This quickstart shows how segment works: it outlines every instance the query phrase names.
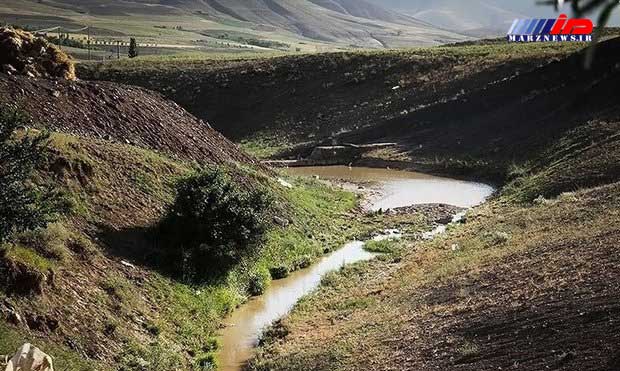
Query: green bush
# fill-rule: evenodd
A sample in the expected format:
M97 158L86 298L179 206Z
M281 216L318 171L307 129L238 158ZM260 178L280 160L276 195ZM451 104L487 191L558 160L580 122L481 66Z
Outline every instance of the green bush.
M16 111L0 108L0 242L5 241L12 233L35 229L46 225L57 206L50 188L36 186L31 181L35 169L42 164L45 158L45 149L48 138L48 134L30 135L16 135L15 130L20 127L25 127L27 123L26 118Z
M203 280L223 272L259 246L267 227L266 218L271 199L265 190L243 190L231 177L220 170L210 170L189 177L179 182L175 201L167 216L160 225L160 240L164 245L166 253L166 265L171 266L177 274L182 274L185 279L194 280Z
M258 296L263 294L266 290L271 280L271 276L268 270L260 269L258 271L252 272L249 279L248 288L248 294L252 296Z
M270 269L270 272L271 278L276 280L285 278L290 274L289 269L288 267L284 265L279 265L281 266L274 267Z
M508 233L500 231L491 231L493 232L488 232L483 235L485 236L483 236L487 243L487 246L490 247L500 246L505 244L509 241L510 237Z
M370 252L387 254L395 252L400 245L401 241L397 239L386 239L382 240L372 240L365 242L364 249Z
M312 257L308 255L302 255L298 260L296 264L296 267L299 269L304 269L310 267L313 261Z

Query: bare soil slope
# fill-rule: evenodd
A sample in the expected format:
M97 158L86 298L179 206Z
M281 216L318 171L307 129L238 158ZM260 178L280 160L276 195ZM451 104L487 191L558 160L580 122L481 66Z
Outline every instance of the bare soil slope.
M23 77L0 74L0 103L15 106L29 114L33 120L47 129L86 137L110 140L115 142L135 145L185 160L193 160L203 163L253 162L252 158L238 150L236 146L204 122L196 118L173 102L156 93L139 88L110 83L75 82L40 79L30 79Z

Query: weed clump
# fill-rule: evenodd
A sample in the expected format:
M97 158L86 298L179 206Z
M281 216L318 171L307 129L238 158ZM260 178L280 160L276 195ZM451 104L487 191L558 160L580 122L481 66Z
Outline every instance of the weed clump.
M274 267L270 269L270 274L273 279L281 279L286 278L289 274L289 269L288 267L284 265L279 265L281 266Z
M393 253L397 250L400 245L400 241L396 239L384 239L382 240L371 240L365 243L364 249L370 252L386 254Z
M218 367L217 356L213 353L207 353L200 357L196 362L197 370L204 371L214 371L218 369Z
M68 254L67 246L72 237L72 233L67 230L65 226L60 223L54 223L45 228L41 228L34 230L21 233L15 237L15 242L20 245L33 249L38 253L46 258L53 259L59 261L65 260Z
M489 232L485 233L484 238L488 247L492 247L505 245L510 239L510 235L508 233L500 231L492 231L494 232Z

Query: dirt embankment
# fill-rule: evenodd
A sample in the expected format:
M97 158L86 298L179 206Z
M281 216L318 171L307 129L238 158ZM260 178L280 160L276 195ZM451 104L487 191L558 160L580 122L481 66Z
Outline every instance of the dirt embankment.
M375 53L339 53L283 57L242 61L163 61L97 65L86 64L78 66L78 75L84 79L110 80L138 85L161 92L201 118L212 123L216 129L235 141L261 136L276 144L296 144L308 141L317 142L341 132L377 125L443 99L447 99L519 72L523 73L558 56L564 56L576 47L550 46L532 51L519 46L506 50L483 46L464 46L414 51L398 51Z
M16 108L31 117L33 128L52 131L46 165L37 173L36 181L50 183L57 188L68 211L47 228L20 234L0 248L0 353L8 354L25 342L35 343L53 356L57 368L71 370L97 370L192 369L196 361L212 348L208 343L221 314L214 309L206 309L192 288L166 275L164 267L158 267L152 258L157 248L152 241L153 229L174 199L176 181L201 165L251 165L256 161L212 128L160 94L145 89L117 84L47 79L0 73L0 106ZM241 181L251 182L248 177L239 176Z
M75 67L71 58L56 46L50 43L42 37L38 37L28 32L7 27L0 27L0 71L9 74L19 74L31 77L49 77L73 80L75 79Z
M236 146L204 122L196 118L175 103L154 92L139 88L104 82L97 83L40 79L30 79L25 77L0 74L0 104L15 106L28 114L33 121L50 130L133 145L161 152L171 156L186 160L218 164L229 162L254 162L252 158L239 151Z

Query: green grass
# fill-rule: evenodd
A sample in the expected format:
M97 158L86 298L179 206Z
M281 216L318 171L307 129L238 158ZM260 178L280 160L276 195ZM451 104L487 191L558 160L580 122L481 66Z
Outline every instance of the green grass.
M392 253L396 252L400 247L403 242L398 239L387 239L383 240L371 240L365 243L364 248L366 250L372 252L385 254Z
M290 144L279 140L269 138L259 137L258 138L246 139L242 140L239 145L243 150L259 158L263 159L267 159L290 147Z
M42 256L31 248L26 247L10 243L7 243L2 246L6 253L6 257L11 260L25 264L26 266L34 268L40 272L45 272L57 266L54 261L51 260Z

